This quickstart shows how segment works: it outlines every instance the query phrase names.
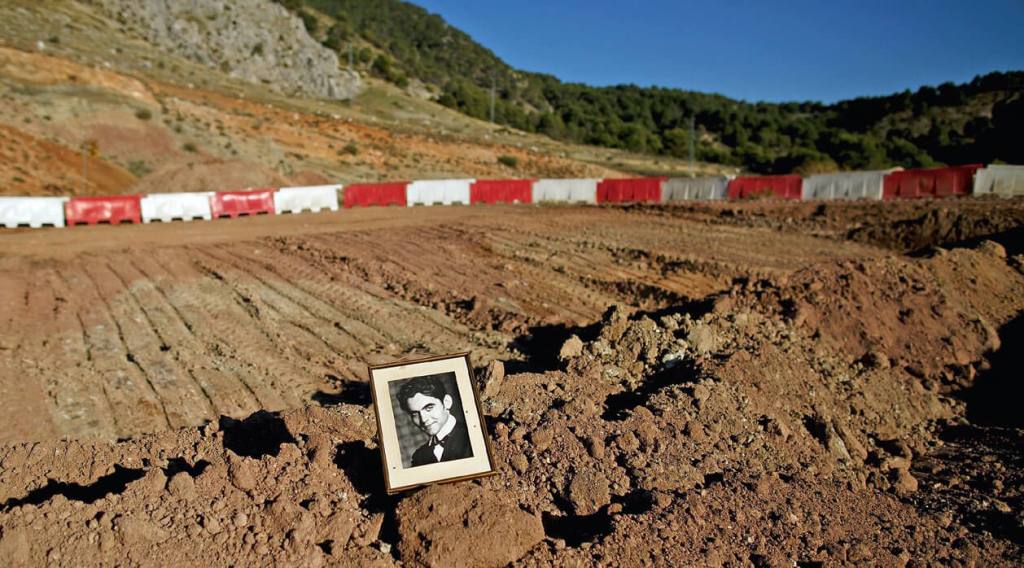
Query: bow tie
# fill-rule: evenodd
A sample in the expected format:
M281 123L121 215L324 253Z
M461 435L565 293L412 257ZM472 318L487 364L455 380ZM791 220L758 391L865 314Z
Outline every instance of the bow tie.
M435 436L431 436L431 437L428 443L431 448L438 446L444 447L445 441L444 439L439 439Z

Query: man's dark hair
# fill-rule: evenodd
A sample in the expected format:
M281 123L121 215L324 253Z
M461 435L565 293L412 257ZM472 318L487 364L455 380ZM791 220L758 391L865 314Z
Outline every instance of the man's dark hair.
M399 392L399 402L404 411L411 412L407 405L409 399L413 398L417 393L443 401L446 394L448 394L441 379L441 375L428 375L414 378L402 385Z

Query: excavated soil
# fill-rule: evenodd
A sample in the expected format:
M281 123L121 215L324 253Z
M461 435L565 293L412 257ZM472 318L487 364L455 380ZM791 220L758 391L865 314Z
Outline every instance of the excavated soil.
M902 204L881 221L864 205L828 206L827 222L806 205L750 204L672 208L499 207L388 209L204 223L13 233L3 238L0 358L4 446L0 446L0 554L10 565L441 565L636 565L825 566L1018 565L1024 550L1019 362L1024 260L1013 247L1015 201ZM498 465L497 476L388 496L383 489L365 363L464 350L472 352ZM890 219L945 218L963 218L960 232L910 231Z
M985 198L908 201L796 202L767 201L742 203L730 202L696 202L647 209L652 214L687 218L712 223L751 227L765 227L780 231L795 232L871 244L907 253L919 252L933 246L978 244L979 239L995 240L1014 253L1024 252L1024 232L1020 229L1024 221L1024 199L991 199Z

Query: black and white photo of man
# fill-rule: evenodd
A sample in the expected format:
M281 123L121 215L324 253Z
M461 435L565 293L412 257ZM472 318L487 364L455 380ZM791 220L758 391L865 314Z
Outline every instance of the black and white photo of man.
M381 465L388 494L433 483L472 479L496 474L494 462L468 352L371 366L369 372L381 454Z
M403 457L408 455L408 450L417 443L422 443L412 453L405 467L416 467L441 462L451 461L473 457L468 430L461 413L454 410L461 408L461 401L457 400L454 373L421 376L402 381L397 394L398 402L408 419L422 435L410 436L412 429L399 427L400 431L405 430L407 434L398 436L403 449ZM422 442L424 435L427 441Z

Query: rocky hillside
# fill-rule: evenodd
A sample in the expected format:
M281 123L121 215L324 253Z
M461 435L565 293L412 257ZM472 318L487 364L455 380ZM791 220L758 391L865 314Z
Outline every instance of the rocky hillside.
M343 182L453 177L608 177L633 172L668 175L686 172L687 162L564 143L479 121L364 74L361 79L339 67L336 55L310 39L299 20L268 0L121 2L115 0L53 1L12 0L0 3L0 195L82 195L130 192L192 191ZM94 143L99 152L93 156L81 151Z
M350 99L360 92L360 82L357 74L339 68L337 54L310 38L301 20L279 5L263 0L160 0L141 2L130 0L93 0L107 13L123 25L124 29L169 52L253 83L262 83L279 92L335 99Z

